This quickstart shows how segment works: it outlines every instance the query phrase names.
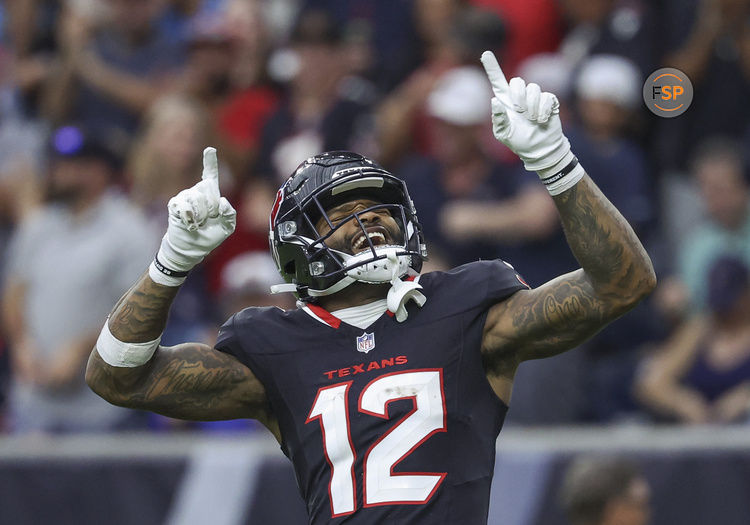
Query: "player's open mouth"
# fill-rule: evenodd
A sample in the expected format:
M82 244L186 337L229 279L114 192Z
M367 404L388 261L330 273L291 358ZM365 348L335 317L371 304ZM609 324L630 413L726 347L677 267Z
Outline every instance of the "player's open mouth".
M363 234L358 235L354 240L352 246L353 252L357 253L370 247L366 239L369 238L372 245L376 247L387 244L387 239L383 229L381 228L372 231L368 231L366 236Z

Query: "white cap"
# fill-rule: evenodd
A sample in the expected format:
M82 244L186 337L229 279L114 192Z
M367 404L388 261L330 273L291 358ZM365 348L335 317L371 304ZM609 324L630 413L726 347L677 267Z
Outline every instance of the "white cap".
M538 53L527 58L520 63L516 74L528 83L535 83L539 85L542 91L546 91L554 94L560 99L567 99L570 93L573 68L573 64L565 57L561 54L557 53Z
M454 68L442 75L427 98L427 111L429 115L452 124L466 126L482 124L490 120L490 101L492 97L491 87L487 78L483 71L476 67L467 67Z
M642 82L640 73L636 66L628 59L615 55L595 55L586 60L581 67L576 84L576 94L583 99L591 99L606 100L626 108L634 108L641 100Z
M254 251L241 254L231 259L221 272L221 284L224 291L232 293L256 293L267 294L271 285L277 284L283 281L270 254L264 251Z

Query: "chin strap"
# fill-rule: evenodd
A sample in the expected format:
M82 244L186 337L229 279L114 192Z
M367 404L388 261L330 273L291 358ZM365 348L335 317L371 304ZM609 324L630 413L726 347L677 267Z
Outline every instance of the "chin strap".
M408 313L405 306L408 301L412 300L421 308L426 301L426 297L418 290L423 287L414 281L401 281L399 274L399 264L398 257L393 253L388 253L388 259L392 266L391 287L387 295L387 306L388 310L394 313L398 322L403 322L408 318Z
M399 258L394 250L387 254L387 259L391 267L391 277L390 279L391 287L388 292L386 300L388 310L394 313L395 317L398 322L403 322L408 318L408 313L405 306L408 301L412 300L421 308L426 301L426 297L418 290L422 289L421 285L413 281L402 281L400 277L401 271ZM292 283L284 283L271 286L271 293L274 294L297 291L296 285ZM342 288L357 280L349 276L340 282L345 285ZM328 295L328 293L324 294L319 293L316 295Z

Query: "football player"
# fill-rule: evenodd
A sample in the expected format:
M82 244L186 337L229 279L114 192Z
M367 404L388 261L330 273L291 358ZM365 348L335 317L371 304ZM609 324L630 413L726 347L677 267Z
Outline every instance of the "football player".
M632 229L581 168L561 130L557 97L517 77L507 82L492 52L482 56L495 96L491 102L494 135L520 157L528 170L537 172L555 200L570 247L583 268L531 290L509 264L499 260L470 263L450 271L418 274L427 251L414 207L403 182L367 158L348 152L325 153L306 160L279 190L270 215L271 252L286 282L274 291L296 293L298 309L248 308L234 315L222 326L215 349L193 342L166 348L158 345L170 305L187 273L234 230L235 212L219 192L215 149L206 148L202 181L169 201L169 226L154 263L112 311L88 363L87 380L93 390L114 404L155 411L172 417L202 420L257 418L274 434L293 464L311 523L486 524L496 441L509 403L514 374L520 362L554 355L577 345L635 305L656 286L652 264Z

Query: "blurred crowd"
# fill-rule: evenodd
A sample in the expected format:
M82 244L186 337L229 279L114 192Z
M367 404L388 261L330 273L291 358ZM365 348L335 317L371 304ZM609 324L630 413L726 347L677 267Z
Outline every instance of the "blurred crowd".
M267 251L267 217L276 189L302 160L323 150L348 149L370 156L407 181L428 239L429 272L482 258L501 258L512 263L533 287L578 267L563 238L554 204L542 185L490 134L490 87L477 59L485 48L496 51L507 77L520 76L559 96L565 133L585 169L632 225L653 258L661 282L654 296L579 348L555 358L521 365L508 420L515 424L607 423L626 421L693 424L749 422L750 408L750 107L742 103L750 90L750 0L9 0L0 4L0 264L3 324L0 333L0 428L7 432L72 432L128 429L234 431L254 428L252 422L189 424L109 406L91 393L82 381L85 362L108 311L153 258L166 225L166 204L170 197L199 180L202 148L212 144L218 148L222 191L238 211L238 230L192 273L176 299L162 343L168 345L191 340L212 344L218 326L234 311L253 304L294 308L293 296L269 295L269 287L281 280ZM664 66L679 68L691 78L696 93L690 110L675 119L658 118L647 111L641 98L644 78Z

